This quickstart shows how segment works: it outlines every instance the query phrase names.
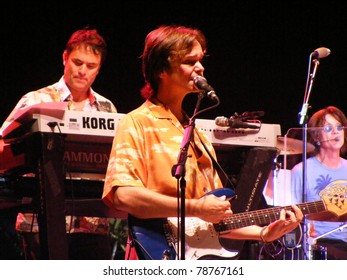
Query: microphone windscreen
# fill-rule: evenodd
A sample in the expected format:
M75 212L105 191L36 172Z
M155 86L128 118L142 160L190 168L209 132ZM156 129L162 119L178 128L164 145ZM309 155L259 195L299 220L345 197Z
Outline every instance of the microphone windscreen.
M323 58L327 57L331 53L330 49L323 47L319 47L321 48L317 48L313 53L312 56L315 58Z

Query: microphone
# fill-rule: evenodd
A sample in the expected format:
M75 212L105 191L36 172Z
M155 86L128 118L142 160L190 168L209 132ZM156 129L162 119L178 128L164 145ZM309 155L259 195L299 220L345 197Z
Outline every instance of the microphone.
M218 126L222 127L241 128L259 129L260 127L261 126L251 124L246 122L244 122L239 118L232 117L228 118L221 116L215 118L215 124Z
M330 141L336 141L337 142L341 140L341 137L340 136L336 136L335 138L327 140Z
M206 79L204 77L200 76L196 76L193 80L196 87L198 89L204 93L208 98L214 101L218 102L219 100L218 96L216 94L214 89L208 84Z
M334 137L336 138L332 138L320 141L320 143L324 142L337 141L337 142L340 141L341 137L339 136Z
M330 49L323 47L319 47L321 48L317 48L312 54L312 57L316 59L324 58L328 56L331 53Z
M320 141L318 141L320 140L316 141L316 145L319 146L322 144L320 143L334 141L338 142L342 139L341 138L340 136L336 136L335 138L332 138Z

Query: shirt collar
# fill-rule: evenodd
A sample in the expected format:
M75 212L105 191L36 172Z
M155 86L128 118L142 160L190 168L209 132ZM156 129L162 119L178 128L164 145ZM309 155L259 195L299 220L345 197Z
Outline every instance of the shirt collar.
M150 100L146 100L145 104L151 112L153 115L155 117L159 119L167 119L171 121L175 126L181 129L182 129L182 125L181 124L176 117L171 111L168 107L161 103L156 101L154 104L154 102ZM187 119L188 117L185 112L183 113L186 115Z
M64 78L62 76L61 78L57 84L56 85L56 89L57 91L60 95L60 100L63 101L67 101L71 99L71 93L68 87L65 82ZM95 105L99 106L100 105L95 95L95 94L94 90L90 87L89 92L89 97L88 95L89 101L89 102L91 105Z

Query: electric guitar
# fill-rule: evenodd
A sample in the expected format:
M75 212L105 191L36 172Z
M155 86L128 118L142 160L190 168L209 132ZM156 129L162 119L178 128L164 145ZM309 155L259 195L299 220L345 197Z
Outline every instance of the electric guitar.
M228 233L231 230L252 225L261 225L271 223L279 218L281 209L292 210L291 206L280 206L234 214L216 224L206 222L198 218L190 217L185 218L185 260L212 259L234 259L238 256L239 252L235 250L228 250L222 247L219 239L224 233ZM139 219L129 215L129 232L136 248L136 251L140 259L151 260L169 259L173 260L177 258L177 245L178 220L177 217L153 219ZM319 194L323 200L296 204L304 214L323 213L327 213L337 218L344 216L347 220L347 180L338 180L331 183L322 190ZM235 195L234 191L225 188L212 191L205 195L211 194L220 197L224 195L229 199L233 199Z

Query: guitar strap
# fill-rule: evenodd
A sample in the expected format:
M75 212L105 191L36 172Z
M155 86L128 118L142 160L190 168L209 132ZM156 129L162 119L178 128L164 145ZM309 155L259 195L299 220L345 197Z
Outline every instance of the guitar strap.
M223 185L225 188L229 188L235 191L236 194L235 185L230 179L224 170L215 158L211 153L204 142L201 138L201 137L197 130L196 131L196 132L200 141L213 162L213 166L216 170L221 180Z

